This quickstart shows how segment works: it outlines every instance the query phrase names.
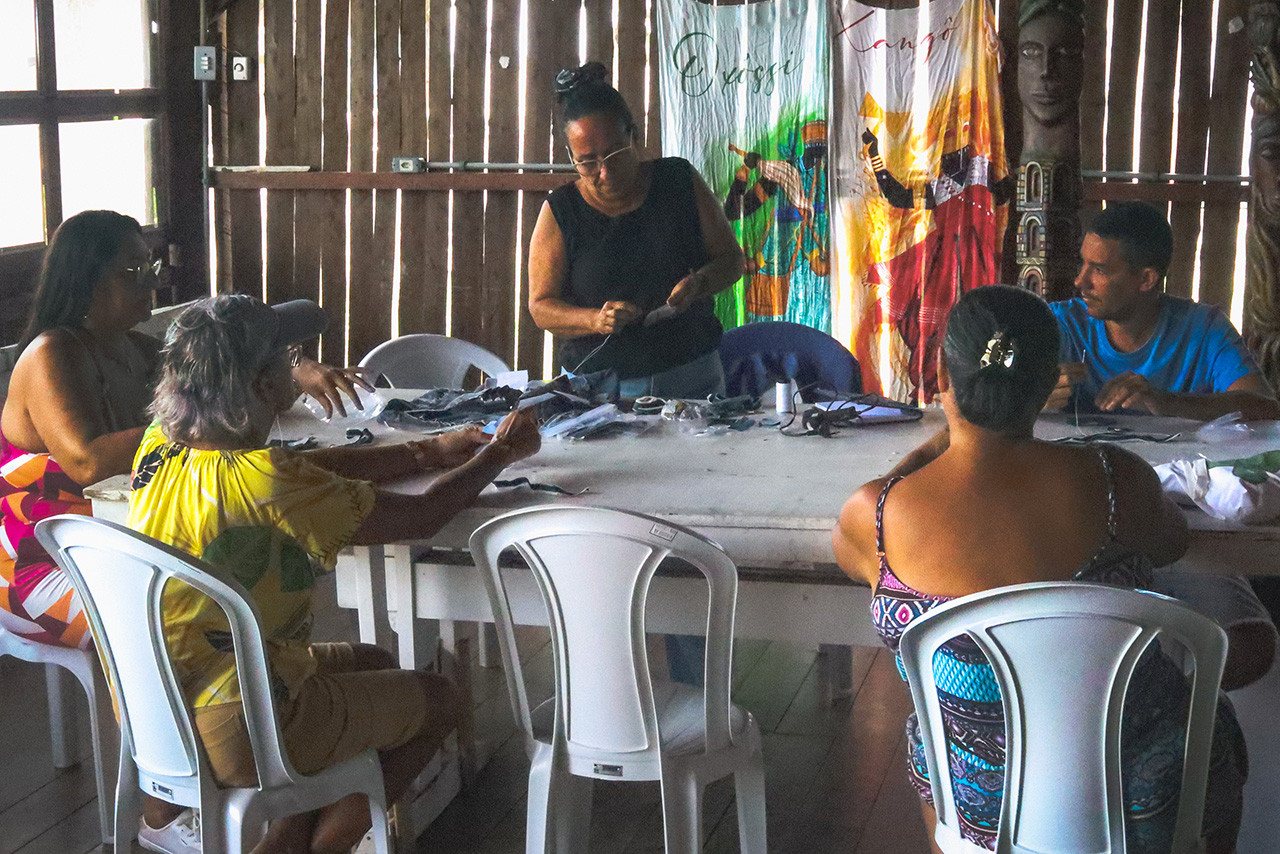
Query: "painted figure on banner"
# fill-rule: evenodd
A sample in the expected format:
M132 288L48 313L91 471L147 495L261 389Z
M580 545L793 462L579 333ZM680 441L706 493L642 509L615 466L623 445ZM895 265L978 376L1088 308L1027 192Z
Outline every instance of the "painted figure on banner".
M782 0L708 3L701 0L658 0L663 151L685 157L697 167L722 204L748 259L742 282L717 295L716 313L726 329L757 320L787 320L831 332L831 305L828 200L829 161L826 92L829 75L826 0Z
M1017 72L1018 91L1022 107L1023 145L1019 158L1017 259L1020 285L1050 300L1072 296L1080 241L1079 209L1082 189L1079 144L1079 101L1083 82L1084 0L1024 0L1019 9Z
M1249 36L1253 46L1251 73L1253 88L1252 147L1250 157L1251 185L1249 202L1246 253L1246 292L1244 335L1264 377L1274 387L1280 387L1280 226L1280 4L1268 1L1252 3L1249 8Z
M727 147L742 159L725 200L725 212L731 222L741 222L743 247L746 255L749 280L745 292L745 307L750 319L790 319L788 308L794 300L819 328L829 328L829 239L826 197L827 155L827 123L821 119L808 121L791 131L777 149L781 159L767 159L757 151L745 151L730 142ZM754 230L745 221L753 222Z
M861 154L832 165L833 334L850 348L862 366L864 388L904 400L929 403L937 393L937 354L947 312L962 292L1000 279L1000 252L1013 185L1006 166L999 86L999 49L993 13L982 0L932 0L929 5L930 31L921 35L919 5L832 0L835 98L845 105L840 123L832 130L838 150Z

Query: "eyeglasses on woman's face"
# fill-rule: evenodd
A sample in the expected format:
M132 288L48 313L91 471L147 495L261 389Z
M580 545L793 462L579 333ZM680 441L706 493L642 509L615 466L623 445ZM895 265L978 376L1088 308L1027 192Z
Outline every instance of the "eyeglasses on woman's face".
M571 161L578 172L584 176L593 176L599 173L606 162L623 154L634 151L633 144L629 142L622 147L601 157L594 157L578 159L574 159L572 150L568 149ZM614 166L619 163L615 159Z
M132 275L140 286L150 288L154 287L165 267L163 259L157 257L156 259L122 268L120 272Z

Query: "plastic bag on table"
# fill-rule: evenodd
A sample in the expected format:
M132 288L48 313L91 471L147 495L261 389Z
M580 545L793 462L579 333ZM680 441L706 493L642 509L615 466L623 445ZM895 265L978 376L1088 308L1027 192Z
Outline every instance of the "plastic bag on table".
M1252 457L1214 462L1204 459L1180 459L1154 467L1164 490L1180 502L1193 504L1214 518L1246 524L1263 524L1280 518L1280 451L1270 451Z

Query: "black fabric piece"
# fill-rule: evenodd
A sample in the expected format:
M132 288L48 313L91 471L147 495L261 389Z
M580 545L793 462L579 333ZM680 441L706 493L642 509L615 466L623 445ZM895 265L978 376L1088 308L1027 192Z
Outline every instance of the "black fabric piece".
M1100 441L1113 443L1130 442L1141 442L1164 443L1170 442L1180 438L1181 433L1164 434L1137 432L1125 427L1109 427L1103 431L1075 436L1070 436L1047 440L1052 443L1068 445L1085 444Z
M815 408L809 409L799 416L800 426L798 430L794 428L795 416L779 426L780 432L789 436L805 436L818 435L828 439L837 434L841 428L867 426L878 422L863 420L855 408L828 410ZM924 410L914 406L889 399L873 393L854 395L836 395L831 399L847 401L865 406L897 409L915 420L923 418Z
M671 157L653 161L649 190L640 208L617 217L607 217L587 204L574 183L551 192L548 201L564 240L568 267L561 296L570 305L598 309L607 301L626 300L649 312L663 305L676 283L709 261L697 213L692 165L684 159ZM722 332L711 298L703 298L678 315L649 325L634 322L613 335L599 351L587 359L588 354L604 342L603 335L589 335L563 340L560 357L563 366L591 371L614 369L622 380L651 375L680 366L717 348Z
M357 446L370 444L374 441L374 437L371 431L367 428L347 428L346 433L347 441L346 446Z
M512 488L526 486L532 490L560 494L572 497L580 495L590 490L585 488L577 492L567 490L557 485L535 482L526 477L520 477L515 479L505 480L496 480L492 482L495 487L504 488Z
M282 448L293 451L302 451L311 450L319 447L319 441L313 436L304 438L291 440L281 439L272 439L267 442L268 447L273 447Z

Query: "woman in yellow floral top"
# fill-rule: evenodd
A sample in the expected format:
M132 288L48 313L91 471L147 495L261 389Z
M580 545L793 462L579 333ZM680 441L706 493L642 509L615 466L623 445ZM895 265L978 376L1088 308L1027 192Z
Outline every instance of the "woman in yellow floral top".
M536 452L540 443L535 423L517 414L503 422L492 441L476 428L408 444L299 453L265 446L275 415L292 405L297 393L289 371L288 346L321 333L325 315L316 304L303 300L270 308L249 296L233 295L202 301L181 314L168 334L153 410L156 420L144 435L136 458L129 526L202 558L246 587L260 612L287 753L299 772L313 773L370 747L380 751L389 800L398 798L459 720L460 702L455 687L440 675L397 670L389 653L367 644L310 644L312 586L317 573L332 569L338 552L345 545L430 537L508 464ZM174 583L163 594L167 643L215 777L222 786L256 784L225 617L213 602L185 585ZM350 851L370 825L364 797L351 796L319 812L275 822L258 850ZM163 834L166 827L190 822L189 814L170 804L149 800L139 840ZM428 468L445 472L418 496L380 491L375 484ZM151 850L175 851L170 835Z

